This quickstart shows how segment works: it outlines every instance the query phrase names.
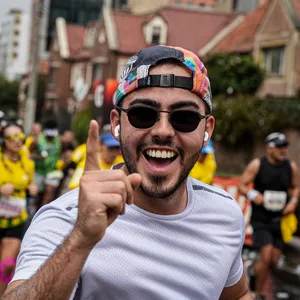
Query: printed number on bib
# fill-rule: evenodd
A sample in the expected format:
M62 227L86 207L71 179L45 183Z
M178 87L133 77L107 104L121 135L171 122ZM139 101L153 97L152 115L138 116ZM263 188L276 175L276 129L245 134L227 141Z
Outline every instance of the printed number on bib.
M285 207L287 199L287 194L286 192L278 191L265 191L264 194L264 206L267 210L274 211L279 211L283 209Z
M20 216L23 210L25 209L26 205L26 200L22 198L14 197L7 197L3 196L1 197L0 198L0 217L7 218L12 218Z

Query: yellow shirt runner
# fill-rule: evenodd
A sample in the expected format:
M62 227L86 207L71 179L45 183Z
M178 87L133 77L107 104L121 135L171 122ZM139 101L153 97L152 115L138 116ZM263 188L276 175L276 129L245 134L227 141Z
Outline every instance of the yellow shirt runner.
M33 182L34 174L34 162L26 157L21 155L21 160L14 162L10 160L2 153L0 153L0 186L7 184L13 184L15 188L13 194L9 197L4 196L0 194L0 228L10 228L15 227L25 222L28 217L26 207L26 192L28 185Z

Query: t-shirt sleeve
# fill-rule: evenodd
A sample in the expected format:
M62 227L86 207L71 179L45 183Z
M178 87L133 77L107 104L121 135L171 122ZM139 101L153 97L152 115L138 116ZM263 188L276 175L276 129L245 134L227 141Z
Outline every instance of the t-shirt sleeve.
M21 280L26 280L33 276L37 271L48 259L63 242L73 228L77 215L77 208L78 190L74 190L59 198L50 204L43 207L38 211L33 220L23 239L20 252L17 259L16 270L12 281Z
M240 224L240 246L236 256L234 260L230 270L229 275L226 282L225 287L229 287L235 285L241 278L243 274L243 270L242 251L244 242L245 234L245 224L243 214L242 216L242 212L240 218L239 216Z

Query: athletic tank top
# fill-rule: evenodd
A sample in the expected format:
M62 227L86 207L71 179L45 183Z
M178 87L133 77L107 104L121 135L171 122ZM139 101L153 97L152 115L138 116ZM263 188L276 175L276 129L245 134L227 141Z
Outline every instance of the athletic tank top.
M282 165L278 166L270 164L265 156L260 159L260 168L258 173L254 181L254 189L257 190L264 195L264 205L257 205L254 203L252 203L252 221L261 221L265 223L269 223L270 221L278 218L279 219L282 214L284 208L289 200L288 190L291 188L292 178L292 174L290 161L286 160Z

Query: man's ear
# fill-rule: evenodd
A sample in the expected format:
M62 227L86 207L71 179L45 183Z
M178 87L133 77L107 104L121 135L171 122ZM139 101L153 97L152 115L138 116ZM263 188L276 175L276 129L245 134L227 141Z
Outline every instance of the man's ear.
M115 138L115 139L119 140L120 130L120 116L119 112L115 109L113 109L110 114L111 129L111 133Z
M206 146L213 133L215 122L215 121L214 117L210 116L206 119L205 131L205 135L204 138L205 136L203 147Z

